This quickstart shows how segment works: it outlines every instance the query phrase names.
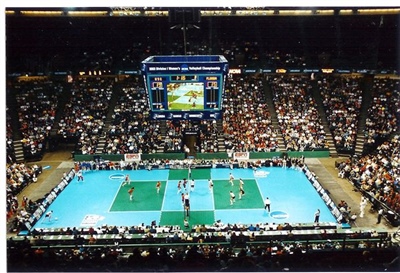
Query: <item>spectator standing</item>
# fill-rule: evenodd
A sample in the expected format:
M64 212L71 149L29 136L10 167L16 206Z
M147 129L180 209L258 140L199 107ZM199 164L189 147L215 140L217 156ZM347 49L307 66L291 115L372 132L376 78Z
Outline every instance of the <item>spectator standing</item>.
M378 210L378 214L377 223L378 225L381 221L381 217L382 219L383 213L384 211L382 207Z
M79 169L77 173L78 181L83 181L84 180L83 176L83 172L82 169Z
M359 215L362 219L364 216L364 214L365 208L367 204L367 199L364 197L361 198L360 207L360 215Z
M266 210L267 208L269 213L270 212L270 208L271 202L268 196L265 200L265 204L264 209Z
M52 217L53 211L54 210L51 210L45 214L45 218L43 219L48 219L49 223L50 222Z
M320 213L320 209L317 209L317 210L314 215L314 223L319 223Z

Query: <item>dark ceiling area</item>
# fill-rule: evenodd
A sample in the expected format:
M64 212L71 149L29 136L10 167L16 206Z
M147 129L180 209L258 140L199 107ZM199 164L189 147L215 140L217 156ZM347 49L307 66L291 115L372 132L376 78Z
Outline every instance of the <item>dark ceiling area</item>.
M182 14L170 11L168 16L103 16L99 17L81 16L24 16L12 15L6 16L6 50L8 70L24 69L21 65L21 58L27 58L49 63L58 55L68 60L61 63L65 67L72 66L84 54L103 51L112 52L114 58L120 58L128 50L135 49L139 59L148 53L159 54L183 54L180 44L185 40L189 51L197 44L207 46L208 53L222 54L226 45L236 44L239 51L246 51L246 46L256 46L261 55L279 50L306 56L317 56L322 53L327 53L337 59L350 60L361 56L366 59L378 55L378 61L371 65L381 65L394 68L398 66L399 52L399 14L359 15L355 14L343 16L337 14L326 16L201 16L197 13Z

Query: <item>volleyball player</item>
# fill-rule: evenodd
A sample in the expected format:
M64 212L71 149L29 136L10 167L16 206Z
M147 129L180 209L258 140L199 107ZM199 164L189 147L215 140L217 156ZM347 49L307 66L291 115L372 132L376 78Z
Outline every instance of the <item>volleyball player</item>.
M161 187L161 183L159 180L156 185L157 193L158 195Z
M231 172L229 175L229 181L232 187L234 184L234 177Z
M208 180L209 184L209 189L212 194L213 191L213 183L212 179L210 179Z
M231 190L230 193L230 203L232 206L235 201L235 195Z
M131 202L133 199L133 197L134 187L133 187L129 189L128 192L130 200Z
M130 178L128 174L127 174L124 179L124 181L122 185L123 186L127 185L126 184L130 185Z

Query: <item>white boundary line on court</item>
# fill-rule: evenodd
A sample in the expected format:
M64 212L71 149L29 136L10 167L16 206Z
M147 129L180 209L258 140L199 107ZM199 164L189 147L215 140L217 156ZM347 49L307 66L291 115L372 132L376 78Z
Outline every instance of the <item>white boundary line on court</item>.
M192 212L196 212L211 211L216 211L213 209L204 209L200 210L190 210L190 214ZM182 211L180 210L165 210L161 212L178 212L182 213Z
M254 179L256 183L257 187L262 198L263 205L264 205L264 201L265 199L261 190L259 186L259 182L257 178L255 176Z
M208 192L211 194L212 206L213 209L212 210L214 213L214 220L215 218L215 209L216 211L215 207L214 192L214 183L215 183L213 179L211 178L209 179L212 179L213 185L212 190L210 193L209 186L208 184ZM207 182L208 183L209 183L208 179ZM211 175L211 170L210 173Z
M231 208L227 209L215 209L216 212L218 210L220 212L231 211L235 212L236 211L253 210L260 210L264 211L264 208L241 208L233 209L235 208Z
M167 188L169 185L169 181L167 178L164 190L164 194L162 204L160 211L162 214L163 210L164 204L166 197ZM160 222L161 219L160 218L158 222ZM161 218L161 215L160 216Z
M120 181L120 184L117 191L115 192L114 197L112 200L112 202L111 202L107 212L109 213L113 213L115 212L111 212L111 208L116 199L117 196L119 191L120 191L120 190L122 186L121 186L123 182L123 181L124 180ZM109 180L112 182L113 182L111 179Z

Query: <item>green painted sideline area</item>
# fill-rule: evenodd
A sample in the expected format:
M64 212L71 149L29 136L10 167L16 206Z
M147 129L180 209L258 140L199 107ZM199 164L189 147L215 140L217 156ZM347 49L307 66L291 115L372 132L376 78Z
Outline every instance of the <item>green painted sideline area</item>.
M180 226L182 231L189 231L191 230L190 226L189 228L184 227L182 223L182 219L185 218L189 220L191 226L196 225L211 225L215 222L214 215L214 211L190 211L189 216L182 210L181 212L175 211L163 211L161 214L160 225L164 226L171 225Z
M215 209L251 209L255 208L264 209L264 204L263 199L258 188L256 181L254 179L244 180L245 195L239 200L239 181L235 179L233 187L229 182L229 180L214 180L214 192L213 190L214 198L214 203ZM234 205L230 205L230 198L227 194L230 190L236 195Z
M117 194L111 207L110 211L148 211L161 210L164 196L164 191L160 190L161 191L157 193L156 185L157 181L147 181L143 182L134 182L129 185L121 186ZM134 186L134 191L132 201L130 198L128 190ZM161 181L161 188L165 188L166 181Z
M303 151L305 152L291 151L285 152L288 156L293 157L299 157L303 156L307 158L325 158L330 156L329 150L315 150L313 151ZM116 161L124 160L124 155L112 155L108 154L90 155L86 155L78 154L76 151L73 156L75 161L89 161L94 160L94 157L100 157L105 160ZM141 160L159 159L180 160L185 160L185 153L157 153L155 154L141 154ZM218 153L196 153L195 159L215 160L222 159L231 159L227 153L220 152ZM283 152L251 152L249 158L250 160L255 159L260 159L278 157L282 156Z
M201 179L209 179L211 178L210 169L191 169L191 177L189 177L189 173L188 169L170 169L169 171L169 175L168 179L171 180L183 180L183 178L190 179L196 179L194 180Z

